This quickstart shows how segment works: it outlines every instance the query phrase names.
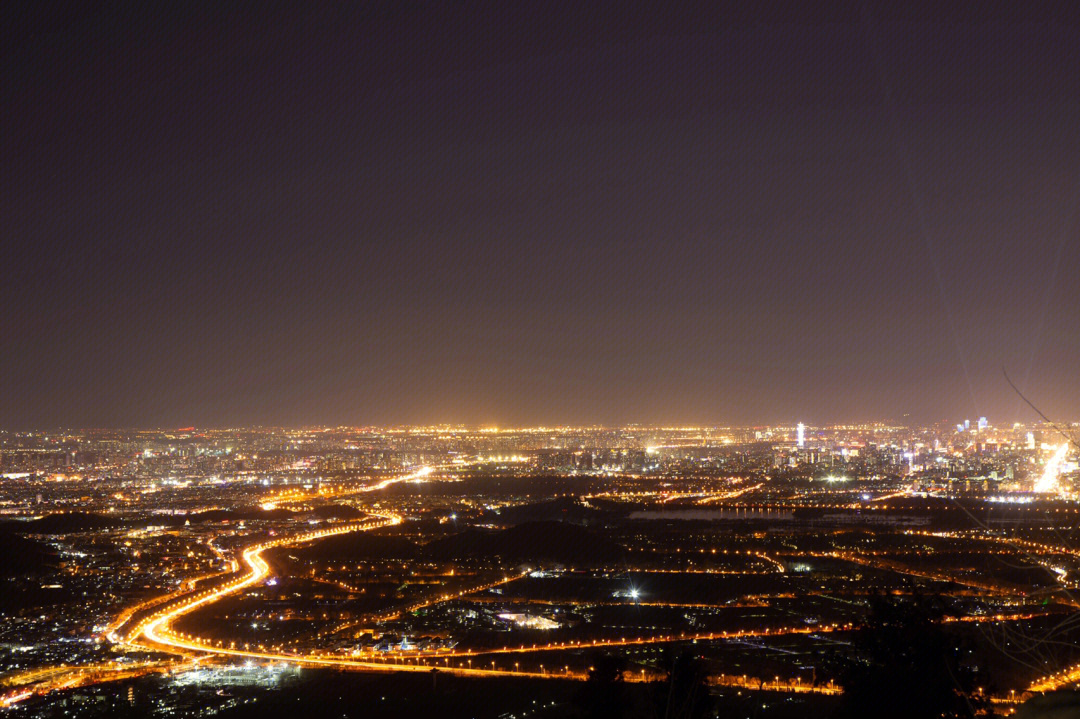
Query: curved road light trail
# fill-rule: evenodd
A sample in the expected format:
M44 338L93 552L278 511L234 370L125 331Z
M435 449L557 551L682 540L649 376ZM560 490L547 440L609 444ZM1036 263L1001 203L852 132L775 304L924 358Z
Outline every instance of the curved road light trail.
M1062 671L1039 678L1030 684L1028 688L1028 692L1044 693L1059 690L1070 686L1080 682L1080 665L1075 665Z
M261 554L269 548L308 542L341 533L368 530L402 522L398 515L371 513L378 521L366 521L269 541L243 550L240 558L247 571L243 576L216 587L205 589L176 603L171 603L140 621L127 636L135 639L141 636L158 648L177 653L197 652L318 666L328 666L373 671L444 672L463 675L482 676L500 675L551 678L585 678L578 675L525 671L502 669L493 661L490 668L472 668L471 658L479 656L598 648L676 642L719 640L804 634L818 634L853 629L852 625L837 625L781 627L759 630L681 634L564 642L527 646L448 651L421 651L406 657L397 655L378 662L324 654L290 654L276 651L224 648L198 638L178 635L170 629L175 620L201 607L264 581L270 574L270 567ZM360 491L375 491L396 482L418 479L431 472L423 471L384 481ZM1022 618L1016 615L964 619L968 621L1007 621ZM469 659L469 667L451 666L450 659ZM764 555L757 555L775 564L783 572L783 564ZM434 602L443 601L454 595L436 598Z
M652 636L553 643L542 645L449 651L421 651L406 657L390 657L380 662L323 654L290 654L265 650L253 651L219 647L206 640L178 635L171 630L172 623L183 615L262 582L270 575L270 567L261 554L271 548L308 542L343 533L368 530L400 523L403 518L392 513L370 513L367 520L268 541L243 550L237 567L247 567L244 574L222 584L186 594L176 593L150 600L127 610L109 626L108 638L121 643L137 643L140 636L160 649L180 654L221 655L373 671L445 672L454 674L480 676L495 675L582 679L584 675L567 673L522 671L497 668L497 664L491 661L491 668L471 668L471 658L477 656L638 645L659 643L825 633L854 628L850 625L800 626L759 630ZM432 472L430 467L416 472L385 480L349 493L377 491L398 482L421 480ZM1074 668L1032 684L1033 691L1078 680L1080 671ZM1028 617L1024 615L964 618L959 621L1011 621ZM134 615L143 610L151 612L127 632L118 632ZM22 692L0 698L5 706L23 699L37 692ZM784 571L784 564L762 553L747 552L775 565L775 570ZM449 594L416 605L425 606L454 598ZM450 659L468 659L470 667L450 666ZM510 576L501 581L513 581L520 576Z
M427 659L441 660L499 654L509 654L625 646L688 641L703 641L806 634L818 634L854 628L850 624L788 627L722 632L668 634L628 638L569 641L538 645L455 651L418 652L410 656L417 664L396 664L357 660L319 654L292 654L262 650L256 651L220 647L197 638L182 637L169 630L172 622L196 609L261 582L270 574L270 568L261 555L267 549L288 544L298 544L345 532L366 530L399 523L401 518L395 515L373 515L383 518L378 522L369 522L307 533L296 537L284 538L249 547L241 553L242 562L250 569L243 577L216 588L205 590L181 603L149 617L138 625L132 635L142 636L159 647L173 650L203 652L298 663L372 669L378 670L429 671L433 665L420 663ZM961 621L1010 621L1021 616L998 616L967 618ZM461 668L461 673L490 675L493 670ZM496 673L524 674L494 670ZM509 581L519 578L511 575Z
M152 641L169 647L169 642L158 641L158 630L166 629L171 621L202 606L261 582L269 575L269 567L260 554L267 549L288 544L300 544L334 535L348 532L373 529L401 522L401 516L368 512L371 517L382 517L385 521L373 524L362 523L307 533L296 537L285 538L247 548L242 552L242 562L249 567L248 573L238 580L198 594L189 601L182 603L159 615L153 615L139 624L131 636L136 637L142 634ZM396 483L422 480L433 473L433 467L424 467L405 475L386 479L375 484L347 492L348 494L378 491ZM126 612L122 621L114 622L108 637L113 640L117 638L115 632L137 609L150 607L176 597L172 595L149 602ZM200 647L199 651L218 651L211 647ZM304 501L306 497L299 499L292 499L287 502Z
M307 664L338 666L379 670L431 671L432 665L420 663L421 659L444 659L481 655L621 646L686 641L723 639L740 637L829 632L841 628L837 626L734 632L670 635L555 643L537 646L507 647L497 649L422 653L415 655L417 664L389 664L318 655L304 655L225 648L194 638L182 637L171 631L170 626L179 617L265 580L270 575L270 567L261 555L268 549L284 545L299 544L346 532L368 530L402 522L400 515L372 514L383 521L362 523L311 532L297 536L270 541L247 548L241 553L241 562L249 568L242 577L212 589L206 589L145 619L136 626L131 636L142 637L158 647L174 651L194 651ZM444 667L439 669L458 673L489 675L493 673L522 675L527 673L482 669ZM513 575L508 581L519 578Z
M244 576L227 583L191 594L191 589L185 589L149 599L125 609L111 622L103 633L104 638L116 644L139 644L138 638L143 637L157 644L157 648L164 649L197 662L207 654L240 653L223 651L210 645L192 642L183 647L169 631L171 621L198 608L263 581L270 573L269 565L261 557L262 552L273 547L303 543L342 533L372 529L402 522L401 517L394 514L369 512L369 517L382 518L378 522L365 521L266 542L243 550L242 559L248 570ZM28 689L18 688L0 696L0 708L5 708L51 690L86 682L89 677L98 677L96 681L124 678L160 669L156 665L151 669L95 667L93 672L86 667L54 667L62 677L49 685ZM398 482L423 480L435 470L431 467L422 467L416 471L343 493L348 494L378 491ZM194 589L201 582L223 576L221 571L188 581L186 585ZM129 628L125 627L138 613L159 608ZM311 497L283 499L282 503L305 501ZM240 564L232 559L232 572L239 571ZM281 656L274 658L297 662L293 657ZM217 554L222 554L211 545Z
M242 563L248 567L248 572L240 578L215 588L203 590L187 600L148 618L138 625L134 636L142 635L152 642L163 646L217 652L221 651L210 645L194 644L183 648L168 628L174 620L200 607L260 583L270 575L270 567L261 555L268 549L285 545L300 544L344 533L373 529L400 523L401 516L389 514L371 514L375 517L381 517L382 521L366 522L316 531L263 543L245 549L241 555Z
M133 632L160 648L179 653L195 652L345 669L381 672L438 672L463 676L512 676L551 679L587 680L588 676L585 672L522 671L516 662L513 669L498 667L497 660L492 660L490 668L472 665L473 657L564 650L576 650L675 642L723 640L802 634L819 634L854 629L852 624L834 624L811 627L779 627L770 629L653 636L553 643L542 645L451 651L420 652L406 657L399 655L375 661L320 654L301 655L262 650L256 651L219 647L197 638L179 636L170 630L171 623L181 616L262 581L270 575L270 567L261 555L265 550L279 546L302 543L345 532L367 530L399 523L401 516L383 514L380 521L359 523L277 540L250 547L242 552L241 558L248 571L243 577L212 590L206 590L143 621ZM1029 691L1043 691L1077 679L1080 669L1049 677L1032 685ZM817 688L781 685L778 680L775 684L766 683L756 688L783 691L818 691L824 693L840 693L840 687ZM989 617L964 617L958 621L1008 621L1025 618L1027 615L1000 615ZM629 672L625 678L630 681L646 681L651 678ZM21 696L5 698L5 704L26 698ZM451 659L458 660L458 666L450 666ZM468 667L462 665L463 660L468 660Z

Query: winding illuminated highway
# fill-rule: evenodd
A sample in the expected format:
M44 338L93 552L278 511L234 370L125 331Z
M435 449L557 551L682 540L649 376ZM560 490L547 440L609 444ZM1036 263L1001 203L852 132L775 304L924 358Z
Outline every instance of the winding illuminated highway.
M364 671L444 672L471 676L513 675L543 678L586 679L587 671L549 671L522 670L510 655L670 643L743 639L829 633L854 629L852 624L793 625L737 631L655 634L472 649L417 649L396 652L344 653L287 653L272 645L237 646L176 631L174 627L183 616L267 581L272 569L263 555L269 549L312 542L336 535L372 530L401 523L404 519L395 513L367 511L367 518L267 540L242 549L232 560L214 548L220 559L231 562L231 569L187 582L184 590L145 601L121 612L103 634L110 642L169 652L185 659L119 668L96 667L92 670L57 669L55 678L42 674L55 689L77 682L106 681L164 669L219 655L315 666L326 666ZM868 566L946 581L959 582L993 592L1014 593L1017 589L943 573L915 569L878 556L835 551L820 554ZM494 581L429 598L410 605L388 610L340 625L332 633L368 622L382 620L520 579L525 574L513 573ZM423 481L434 469L428 467L343 492L338 495L378 491L398 482ZM718 681L748 688L836 693L839 687L816 687L762 683L756 687L749 686L744 678L719 676ZM1078 681L1080 669L1074 667L1031 683L1030 691L1044 691ZM1039 613L1025 613L967 616L950 621L979 622L1016 621L1038 617ZM785 573L785 563L758 550L744 553L770 564L766 573ZM273 504L295 503L325 497L325 493L278 498ZM34 693L22 691L0 699L4 705L17 702ZM650 571L729 574L726 570L655 570ZM628 681L645 681L655 678L645 673L626 675ZM699 605L659 603L655 606L695 606ZM732 573L759 574L763 571L749 571ZM755 489L750 486L734 494Z
M370 514L378 519L315 531L259 544L243 550L241 557L242 562L248 569L244 575L222 585L203 590L187 597L182 601L144 619L136 627L133 636L141 635L155 645L200 651L217 652L224 651L207 644L181 641L168 627L174 620L199 608L262 582L270 575L270 567L261 555L268 549L288 545L301 544L345 533L374 529L400 523L402 517L391 514Z

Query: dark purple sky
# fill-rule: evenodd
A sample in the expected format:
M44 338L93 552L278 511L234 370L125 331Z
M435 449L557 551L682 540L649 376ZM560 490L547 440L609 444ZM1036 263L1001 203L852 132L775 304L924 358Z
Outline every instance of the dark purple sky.
M870 4L770 3L671 16L629 3L382 3L350 9L280 9L160 12L152 2L97 11L49 6L4 18L0 216L3 220L0 425L8 427L441 422L492 423L748 423L890 419L1030 419L1000 372L1004 366L1046 411L1062 419L1080 419L1080 26L1070 4L976 2L926 14Z

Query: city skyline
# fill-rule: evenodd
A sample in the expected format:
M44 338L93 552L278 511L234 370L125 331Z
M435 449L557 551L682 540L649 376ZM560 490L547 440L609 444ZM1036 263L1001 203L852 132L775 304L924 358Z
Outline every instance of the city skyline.
M0 572L0 706L17 719L150 717L194 719L210 714L233 718L292 716L306 702L343 717L427 717L439 709L450 718L525 716L596 718L593 695L603 696L604 717L660 719L665 713L654 697L670 692L702 706L697 715L829 719L877 715L908 719L930 709L961 717L1034 711L1044 702L1075 702L1080 666L1075 592L1080 586L1080 463L1074 425L998 425L983 416L932 427L871 425L821 427L802 422L759 428L680 427L416 428L333 427L0 432L0 547L8 558Z

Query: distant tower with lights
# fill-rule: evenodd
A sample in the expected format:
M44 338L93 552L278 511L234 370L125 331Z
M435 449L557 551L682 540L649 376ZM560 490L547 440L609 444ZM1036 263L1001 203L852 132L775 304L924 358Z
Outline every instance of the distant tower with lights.
M805 425L801 422L797 424L796 433L797 431L797 447L802 449L805 445Z

